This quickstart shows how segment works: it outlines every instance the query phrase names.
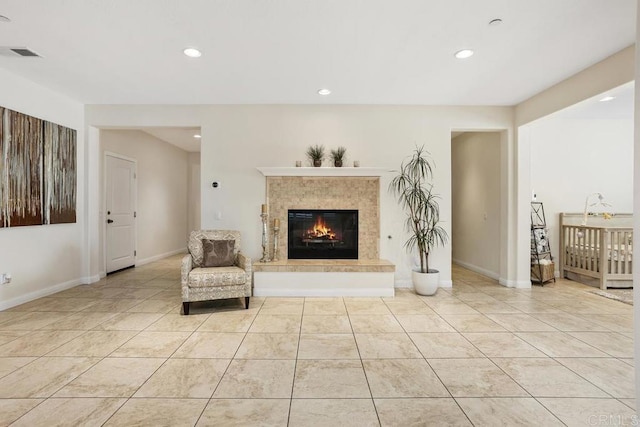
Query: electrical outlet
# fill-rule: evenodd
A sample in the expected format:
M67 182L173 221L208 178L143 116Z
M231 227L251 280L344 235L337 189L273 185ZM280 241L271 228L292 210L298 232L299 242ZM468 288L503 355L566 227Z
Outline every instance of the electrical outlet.
M0 274L0 285L5 284L9 284L11 281L11 277L10 273L4 273Z

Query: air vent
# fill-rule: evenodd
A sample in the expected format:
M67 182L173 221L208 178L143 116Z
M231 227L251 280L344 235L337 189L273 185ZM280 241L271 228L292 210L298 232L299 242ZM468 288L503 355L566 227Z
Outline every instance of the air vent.
M41 55L26 47L14 47L0 46L0 56L13 57L41 57Z

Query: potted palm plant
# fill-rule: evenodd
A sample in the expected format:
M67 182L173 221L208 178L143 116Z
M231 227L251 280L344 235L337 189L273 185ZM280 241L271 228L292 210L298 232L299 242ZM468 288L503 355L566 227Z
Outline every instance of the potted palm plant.
M412 234L404 245L410 251L417 249L420 261L420 269L412 271L412 280L416 292L421 295L432 295L437 291L439 276L439 271L429 267L428 257L432 249L437 246L446 244L448 239L447 233L440 225L438 200L439 196L433 193L432 175L433 171L432 160L423 147L417 147L412 155L406 160L402 162L398 175L394 177L389 186L389 190L396 196L400 205L407 211L406 230Z
M343 165L344 157L345 159L346 148L341 146L334 150L331 150L330 154L333 161L335 167L342 167Z
M309 159L314 167L320 167L324 158L325 153L325 149L323 145L316 144L308 147L306 154Z

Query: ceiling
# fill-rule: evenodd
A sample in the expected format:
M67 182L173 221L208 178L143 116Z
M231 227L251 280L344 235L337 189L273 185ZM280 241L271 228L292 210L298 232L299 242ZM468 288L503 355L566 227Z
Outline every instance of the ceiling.
M635 85L634 81L613 89L594 97L588 99L552 114L552 118L575 119L615 119L634 120ZM605 102L601 101L606 96L615 98Z
M174 145L188 152L200 152L200 139L194 137L195 134L200 134L200 128L188 128L166 127L153 127L151 128L142 128L140 129L156 138Z
M635 42L636 0L320 0L57 0L0 0L0 14L11 18L11 23L0 22L0 45L30 48L44 58L0 57L0 67L64 94L86 104L403 104L444 105L514 105ZM190 45L202 49L203 57L196 59L184 57L182 50ZM467 60L456 60L453 53L463 48L473 48L476 54ZM323 98L316 91L325 86L334 92ZM488 25L493 18L502 18L501 26Z

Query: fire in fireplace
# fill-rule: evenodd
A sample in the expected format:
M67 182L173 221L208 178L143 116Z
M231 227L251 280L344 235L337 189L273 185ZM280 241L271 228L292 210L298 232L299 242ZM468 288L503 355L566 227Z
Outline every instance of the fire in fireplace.
M358 210L288 210L288 259L358 259Z

